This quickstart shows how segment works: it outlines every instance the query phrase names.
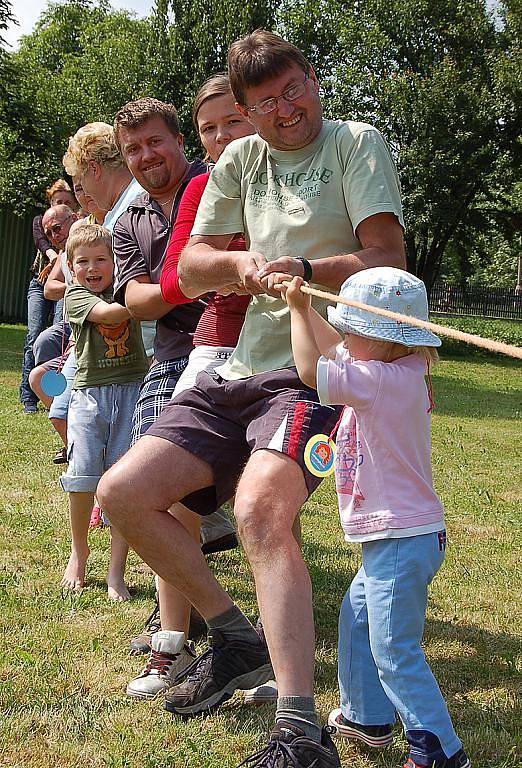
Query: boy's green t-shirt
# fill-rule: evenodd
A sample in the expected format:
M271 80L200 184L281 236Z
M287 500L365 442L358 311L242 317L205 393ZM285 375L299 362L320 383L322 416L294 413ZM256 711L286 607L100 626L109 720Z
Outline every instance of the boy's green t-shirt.
M66 315L74 337L77 369L73 384L75 389L141 381L149 367L143 346L139 322L133 319L126 320L116 326L112 326L90 322L86 319L91 310L101 301L113 303L112 287L102 294L95 294L83 286L74 284L66 289L65 298Z
M281 256L302 257L311 260L360 250L362 246L354 233L361 221L375 214L392 212L403 226L398 176L388 147L379 132L369 124L324 120L320 135L312 142L300 150L284 151L272 149L258 134L234 141L225 149L211 175L201 201L192 231L193 235L220 235L244 232L249 250L261 252L269 262ZM216 371L225 379L238 379L258 373L288 367L294 365L291 347L289 309L283 300L265 295L252 297L237 346L231 358ZM314 307L325 316L326 302L313 299Z

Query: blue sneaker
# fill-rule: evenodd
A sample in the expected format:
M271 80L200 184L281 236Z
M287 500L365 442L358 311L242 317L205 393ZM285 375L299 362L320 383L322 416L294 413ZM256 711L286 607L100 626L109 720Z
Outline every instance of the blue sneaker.
M471 768L471 763L464 751L461 749L451 757L442 761L438 761L427 764L423 763L423 764L418 763L410 757L404 766L404 768Z

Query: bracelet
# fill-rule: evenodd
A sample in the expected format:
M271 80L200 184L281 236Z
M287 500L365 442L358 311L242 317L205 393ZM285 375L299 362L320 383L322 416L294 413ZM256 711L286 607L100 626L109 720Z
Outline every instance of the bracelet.
M304 271L303 278L304 282L310 282L312 278L312 268L311 264L308 260L303 257L294 257L298 260L302 262Z

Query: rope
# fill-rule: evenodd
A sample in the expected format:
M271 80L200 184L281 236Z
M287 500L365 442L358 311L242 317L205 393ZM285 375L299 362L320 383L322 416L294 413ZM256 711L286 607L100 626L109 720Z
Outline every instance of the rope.
M460 331L456 329L426 321L410 316L384 309L373 307L357 301L349 300L331 293L302 285L300 289L304 293L333 302L339 303L371 312L396 321L432 331L437 334L442 335L480 347L494 353L499 353L522 360L522 348ZM282 284L286 286L291 284L285 280Z

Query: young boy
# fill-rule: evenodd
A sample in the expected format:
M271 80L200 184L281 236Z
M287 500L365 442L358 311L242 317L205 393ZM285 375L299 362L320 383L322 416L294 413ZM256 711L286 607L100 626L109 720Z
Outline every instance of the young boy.
M114 264L109 231L97 224L86 224L78 227L67 241L68 262L75 282L65 292L65 306L75 343L77 367L68 414L68 470L60 479L62 487L68 493L72 544L70 558L61 583L64 588L80 590L84 584L86 563L89 553L87 538L90 516L98 480L130 447L132 415L142 379L148 367L138 322L132 319L127 309L112 300ZM123 579L128 546L118 532L111 528L111 553L107 582L109 599L121 601L131 598Z

